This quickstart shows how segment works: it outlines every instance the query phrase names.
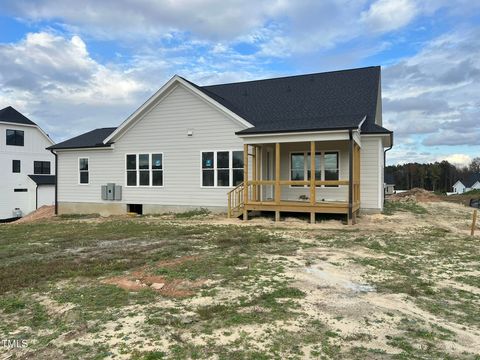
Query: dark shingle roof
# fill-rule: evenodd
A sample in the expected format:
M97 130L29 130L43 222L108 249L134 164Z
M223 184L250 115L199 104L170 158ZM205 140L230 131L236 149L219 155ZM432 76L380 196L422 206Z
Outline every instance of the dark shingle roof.
M38 185L55 185L55 175L27 175Z
M465 184L464 185L469 188L471 188L478 180L480 183L480 173L475 174L471 175L470 175L467 180Z
M36 125L35 123L30 120L11 106L6 107L0 110L0 122L5 122L26 125Z
M278 78L199 87L193 83L198 89L252 124L254 128L243 130L237 134L322 130L356 128L364 117L367 117L362 130L366 133L388 133L389 131L375 124L375 120L380 79L380 66Z
M103 147L107 147L111 144L103 144L103 141L117 128L113 127L108 128L104 128L96 129L52 146L46 149L67 149L82 148Z

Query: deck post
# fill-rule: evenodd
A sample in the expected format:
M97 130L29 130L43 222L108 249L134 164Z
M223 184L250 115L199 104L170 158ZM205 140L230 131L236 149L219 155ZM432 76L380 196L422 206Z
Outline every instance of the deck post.
M349 131L349 182L348 205L348 216L347 221L348 225L353 225L353 220L354 222L353 215L353 171L354 146L353 133L351 129Z
M248 220L248 213L247 206L249 193L248 195L248 166L249 168L248 161L248 144L244 144L244 183L243 200L244 204L243 213L243 220L246 221Z
M315 184L316 176L316 171L315 167L316 163L315 159L316 155L315 145L315 141L311 141L310 146L310 199L310 203L313 207L314 206L316 202L316 188ZM311 212L311 223L315 223L315 212Z
M280 148L280 143L276 143L275 146L275 160L276 158L275 165L275 201L276 205L280 205L281 199L280 178L280 173L281 175L280 168L281 159ZM275 220L278 221L280 220L280 212L277 210L275 213Z
M262 180L261 167L261 163L262 159L261 156L261 146L257 146L256 149L255 153L257 161L256 162L256 169L257 179L255 180ZM262 186L260 185L256 185L257 190L256 191L256 196L255 200L260 202L261 198L262 190Z
M256 147L254 144L252 147L252 181L257 181L257 156ZM253 201L257 201L257 186L254 182L252 188L252 197Z

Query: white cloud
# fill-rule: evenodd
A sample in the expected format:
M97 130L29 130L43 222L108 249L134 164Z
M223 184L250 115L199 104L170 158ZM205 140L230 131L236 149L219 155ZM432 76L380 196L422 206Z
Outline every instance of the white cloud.
M440 161L445 160L457 166L468 166L472 159L469 155L463 154L452 154L445 157L439 156L441 157L437 157L437 161L442 162Z
M403 27L412 21L418 13L418 9L414 2L410 0L378 0L372 4L367 11L362 12L361 17L361 21L374 32L385 32L395 30Z

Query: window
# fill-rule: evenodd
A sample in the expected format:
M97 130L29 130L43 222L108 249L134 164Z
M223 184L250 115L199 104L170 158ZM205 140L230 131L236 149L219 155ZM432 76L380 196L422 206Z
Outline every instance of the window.
M163 186L163 154L159 153L154 154L126 154L126 180L127 186Z
M28 189L24 188L16 188L15 187L14 192L28 192Z
M201 172L202 178L201 183L203 187L227 187L236 186L243 181L243 168L244 164L243 159L243 151L209 151L201 153Z
M87 158L79 158L79 183L82 184L89 184L89 159Z
M339 152L317 152L315 155L315 180L339 180ZM301 181L311 179L311 160L309 152L297 152L295 153L291 153L290 160L290 176L291 180L296 180ZM337 185L325 185L329 187L337 187ZM298 187L303 185L292 185L292 187Z
M303 181L305 178L305 154L303 153L292 153L291 156L291 180L298 181ZM295 186L302 186L300 185L292 185Z
M324 180L339 180L339 169L338 152L326 152L324 155L324 172L325 170ZM338 185L326 185L335 187Z
M24 146L24 131L7 129L6 132L6 145L19 146Z
M21 161L19 160L12 160L12 172L15 173L20 173L21 171Z
M232 154L232 164L233 182L233 186L236 186L243 182L244 174L244 164L243 151L233 151Z
M48 161L34 161L34 174L50 174L50 162Z

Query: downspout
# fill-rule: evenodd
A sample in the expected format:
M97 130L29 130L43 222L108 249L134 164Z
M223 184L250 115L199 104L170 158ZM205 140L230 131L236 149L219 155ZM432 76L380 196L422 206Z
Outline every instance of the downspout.
M50 151L55 157L55 215L58 215L58 156L51 148Z
M384 150L384 172L385 174L386 162L386 155L387 151L391 150L393 146L393 133L394 132L390 133L390 140L391 144L388 148ZM384 205L385 203L385 187L384 189ZM384 185L385 184L385 180L383 180Z
M348 197L349 195L348 214L348 222L352 221L353 223L353 146L354 148L353 141L353 133L352 129L349 129L349 140L350 144L349 155L349 192Z
M37 211L38 207L38 184L36 184L36 207L35 207Z

